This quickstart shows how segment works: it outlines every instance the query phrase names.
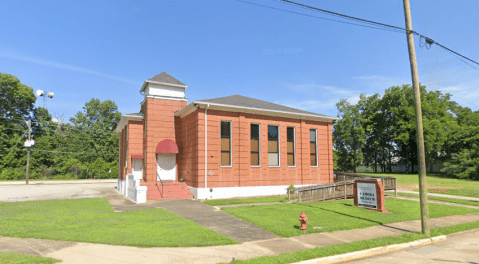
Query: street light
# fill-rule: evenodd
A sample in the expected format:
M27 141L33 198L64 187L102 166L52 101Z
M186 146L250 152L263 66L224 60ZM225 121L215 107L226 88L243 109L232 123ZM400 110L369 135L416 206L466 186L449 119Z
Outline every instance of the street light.
M54 93L52 92L46 92L42 90L37 90L36 93L37 96L42 97L43 97L44 104L43 105L44 109L46 106L46 97L51 98L49 99L53 99L54 95Z
M31 120L28 120L28 139L24 144L24 146L28 149L27 154L26 174L26 183L28 186L29 182L29 170L30 152L31 146L32 148L35 143L31 138ZM44 103L43 107L46 108L46 100L45 96L52 99L54 97L54 93L52 92L48 92L46 93L42 90L36 90L36 95L44 98Z

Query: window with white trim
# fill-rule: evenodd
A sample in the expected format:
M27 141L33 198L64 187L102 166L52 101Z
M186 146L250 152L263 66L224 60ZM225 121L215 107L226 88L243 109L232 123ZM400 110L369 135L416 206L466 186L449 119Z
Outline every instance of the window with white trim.
M268 128L268 166L279 166L279 130L278 126L273 126L269 125Z
M225 121L221 121L221 166L231 166L231 122Z
M287 154L288 166L295 166L295 128L293 127L287 127Z
M317 158L317 134L315 129L310 129L310 154L311 166L316 166L318 165Z
M260 125L258 124L251 124L251 166L260 166Z

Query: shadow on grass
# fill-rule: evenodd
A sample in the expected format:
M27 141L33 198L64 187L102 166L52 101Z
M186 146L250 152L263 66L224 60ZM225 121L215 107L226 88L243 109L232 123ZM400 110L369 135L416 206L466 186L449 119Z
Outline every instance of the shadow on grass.
M348 217L354 218L365 221L377 224L377 225L404 232L413 232L410 230L404 229L388 225L381 222L365 218L360 217L353 215L348 214L324 208L319 208L311 205L301 204L303 206L326 211L334 213L340 215ZM352 207L351 205L347 204L343 204L343 206L347 206ZM297 227L295 224L295 228ZM379 212L378 212L376 213L381 213Z

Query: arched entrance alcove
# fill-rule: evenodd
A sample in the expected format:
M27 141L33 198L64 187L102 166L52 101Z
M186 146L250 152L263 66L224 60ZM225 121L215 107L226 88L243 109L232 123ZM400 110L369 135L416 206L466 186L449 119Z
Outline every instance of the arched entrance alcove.
M166 181L171 181L176 180L176 155L179 151L178 152L178 147L173 140L166 139L161 141L156 147L157 163L157 180Z

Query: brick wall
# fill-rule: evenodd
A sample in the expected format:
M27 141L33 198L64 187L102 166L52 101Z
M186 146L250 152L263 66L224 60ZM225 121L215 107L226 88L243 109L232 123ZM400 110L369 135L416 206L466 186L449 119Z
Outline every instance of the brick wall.
M155 164L157 163L155 150L158 143L165 139L169 139L175 141L175 122L174 111L180 110L186 106L187 101L178 101L158 99L150 98L146 98L141 107L141 110L144 115L144 121L146 121L146 139L143 140L144 164L143 169L144 175L144 180L147 182L156 182L156 177L157 169Z
M143 122L141 121L129 121L128 128L128 163L128 170L131 174L132 170L132 158L131 160L132 155L143 155Z
M197 112L195 112L181 119L178 117L175 118L176 132L176 140L179 150L177 157L178 179L183 178L188 186L197 187L199 186L198 181L198 153L197 149L198 133L198 121Z
M142 139L143 131L143 121L130 121L123 129L119 136L119 178L123 181L125 181L126 174L125 175L125 167L128 172L127 173L132 173L131 155L143 155L143 137ZM126 168L125 165L128 160L128 165ZM126 132L128 128L128 133Z
M207 186L212 187L255 186L276 185L329 183L333 181L332 127L331 123L317 122L240 113L212 110L207 111L208 134L207 173L213 175L208 175ZM204 187L205 162L204 145L204 126L205 120L204 109L198 109L196 112L184 117L181 124L182 130L185 130L183 120L189 118L193 120L195 114L198 129L197 134L197 166L191 161L188 166L192 171L192 176L197 173L197 184L187 185L197 187ZM220 121L231 121L232 129L232 165L228 167L221 166L220 133ZM280 142L280 167L268 167L268 125L274 125L279 126ZM250 153L250 123L260 124L260 137L261 167L251 167ZM287 127L295 127L295 143L296 165L292 167L287 167ZM310 163L309 133L310 129L317 129L318 166L312 167Z

